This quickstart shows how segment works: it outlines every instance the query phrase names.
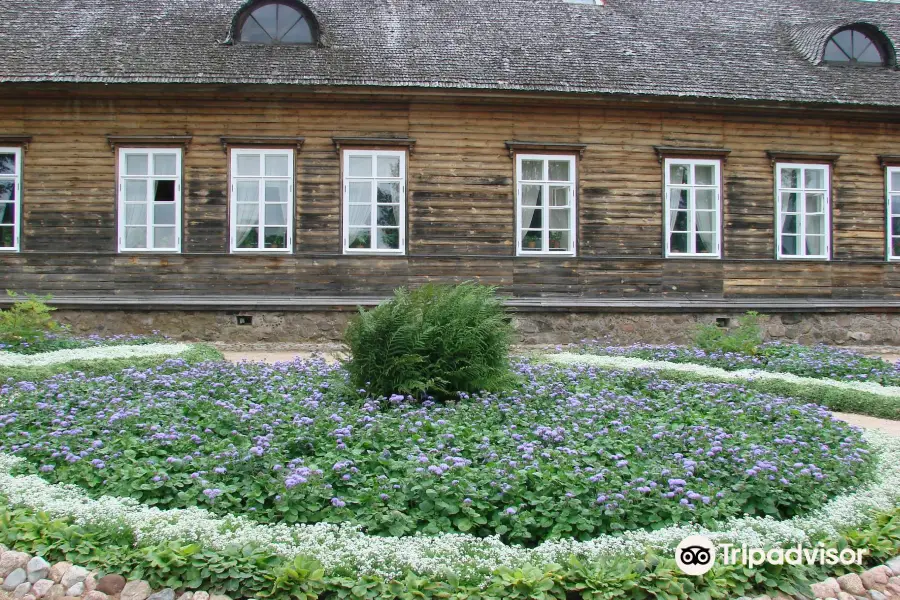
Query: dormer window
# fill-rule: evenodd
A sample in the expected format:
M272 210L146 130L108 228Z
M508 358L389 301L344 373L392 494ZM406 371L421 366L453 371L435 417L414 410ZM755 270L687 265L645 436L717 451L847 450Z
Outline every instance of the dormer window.
M261 1L252 5L237 19L234 39L239 42L254 44L313 44L316 40L316 26L311 14L301 5L292 1Z
M834 63L845 63L863 65L881 66L890 63L885 47L885 41L879 38L883 37L876 31L869 31L860 27L851 27L839 31L833 35L826 44L824 56L825 62Z

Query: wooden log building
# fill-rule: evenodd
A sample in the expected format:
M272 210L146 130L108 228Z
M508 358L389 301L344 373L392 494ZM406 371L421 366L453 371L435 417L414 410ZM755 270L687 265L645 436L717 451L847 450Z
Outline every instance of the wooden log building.
M258 311L340 311L375 302L400 285L473 279L499 286L519 311L580 313L696 313L703 318L754 309L776 313L882 315L900 342L900 250L900 83L895 46L900 40L900 5L852 0L441 0L78 0L4 0L0 10L0 288L54 295L58 305L111 322L118 311L169 314L206 310L232 318Z

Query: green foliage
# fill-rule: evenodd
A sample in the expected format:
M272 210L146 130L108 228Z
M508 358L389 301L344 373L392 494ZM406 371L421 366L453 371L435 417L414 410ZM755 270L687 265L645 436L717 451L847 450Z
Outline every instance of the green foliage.
M350 356L347 366L353 385L374 395L387 397L397 393L422 397L429 395L444 399L456 398L459 392L497 391L510 383L508 353L514 329L505 314L501 300L496 297L494 288L468 283L455 286L439 286L428 284L414 290L399 289L392 299L369 311L362 310L350 324L345 335L345 343Z
M49 334L60 330L61 326L52 318L51 314L55 309L46 304L52 296L41 297L29 294L23 299L14 292L8 290L7 293L14 301L13 305L9 308L0 312L0 345L25 343L30 344L41 341Z
M759 313L751 311L739 318L739 322L736 328L729 330L710 324L700 325L695 333L694 342L700 348L708 352L736 352L751 355L757 355L763 340L762 330L759 324Z
M121 372L126 369L144 370L159 366L169 360L178 359L189 364L195 364L210 361L219 361L224 359L223 355L212 346L205 344L193 344L188 350L180 355L114 359L90 360L79 360L38 367L0 367L0 384L21 381L42 381L60 374L76 372L84 373L85 377L99 377Z
M487 584L475 585L453 580L430 579L408 572L394 580L326 572L317 561L302 556L289 561L254 546L231 546L219 551L188 543L135 544L131 531L77 523L25 508L12 508L0 501L0 543L17 550L39 555L52 562L67 561L105 573L118 573L129 579L145 578L153 588L202 589L228 593L233 597L309 600L317 599L476 600L536 599L543 600L721 600L743 596L810 595L810 583L846 573L845 567L834 570L818 565L796 566L767 564L751 569L743 565L717 565L703 577L689 577L678 571L673 559L650 554L640 559L615 558L588 562L573 557L564 565L525 566L515 569L502 569L488 575ZM895 556L900 539L900 506L890 511L876 515L862 527L850 529L833 538L821 540L828 547L867 550L865 569Z

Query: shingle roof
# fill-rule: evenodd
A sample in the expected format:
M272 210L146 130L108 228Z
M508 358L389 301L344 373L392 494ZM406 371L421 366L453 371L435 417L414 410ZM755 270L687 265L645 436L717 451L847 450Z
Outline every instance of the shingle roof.
M276 84L408 87L543 91L900 106L900 70L820 64L822 44L838 26L861 21L881 29L894 43L900 43L900 5L852 0L608 0L605 7L550 0L306 0L322 30L320 46L258 46L226 43L233 18L246 0L4 0L0 5L0 82L42 82Z

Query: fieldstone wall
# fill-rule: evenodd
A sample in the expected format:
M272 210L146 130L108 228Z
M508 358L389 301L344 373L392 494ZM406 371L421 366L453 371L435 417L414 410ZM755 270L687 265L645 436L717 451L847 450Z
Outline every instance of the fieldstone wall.
M350 318L355 315L355 311L325 311L291 312L254 311L236 313L232 311L125 311L61 310L54 314L62 322L71 326L77 334L148 334L156 330L177 340L234 343L274 342L293 343L318 343L339 341ZM606 313L584 312L518 312L514 316L522 344L565 344L587 339L607 340L611 344L649 343L660 344L688 342L698 323L715 323L717 318L728 318L732 327L736 325L738 316L707 313ZM761 319L768 340L855 346L900 346L900 314L878 313L833 314L829 313L788 313L767 315ZM253 321L248 324L238 324L239 316L244 321Z

